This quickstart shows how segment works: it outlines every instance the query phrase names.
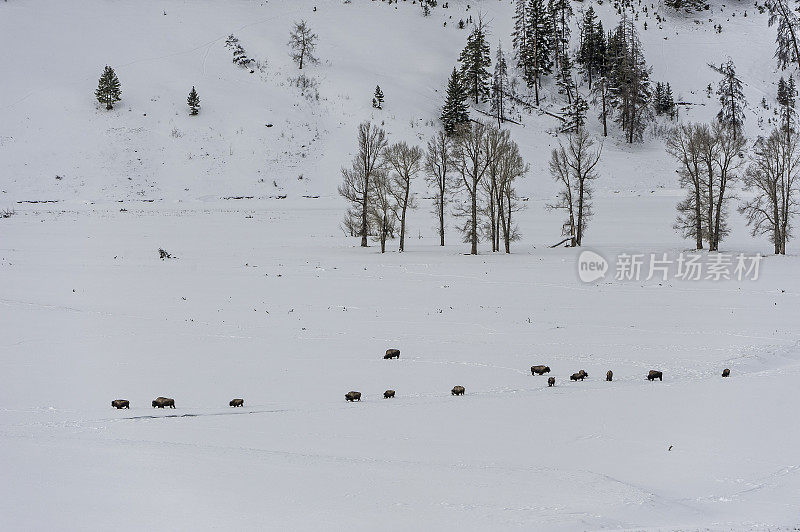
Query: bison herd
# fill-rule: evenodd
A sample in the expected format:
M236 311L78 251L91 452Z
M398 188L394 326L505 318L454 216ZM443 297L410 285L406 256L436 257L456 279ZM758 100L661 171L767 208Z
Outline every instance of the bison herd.
M152 408L176 408L174 398L159 397L152 401ZM551 371L550 367L545 365L535 365L530 367L531 375L543 375ZM111 402L112 407L119 409L131 409L129 400L118 399ZM650 370L645 378L650 381L658 380L663 382L663 372L655 370ZM347 402L361 401L362 392L350 391L344 395ZM582 369L569 377L571 381L582 381L590 375ZM383 358L387 360L400 358L400 349L388 349ZM465 386L456 385L451 390L451 396L463 396L465 392ZM244 400L239 397L228 402L230 407L244 407ZM385 391L383 395L384 399L394 398L396 394L395 390L390 389ZM553 387L555 383L555 377L551 376L547 379L548 387ZM613 371L609 370L606 374L606 381L611 382L613 378ZM730 377L730 369L726 368L722 373L722 377Z
M176 408L174 398L158 397L151 402L152 408ZM130 401L121 399L118 399L111 402L112 407L119 409L124 409L122 408L130 409ZM228 406L235 407L244 407L244 399L238 398L230 401Z

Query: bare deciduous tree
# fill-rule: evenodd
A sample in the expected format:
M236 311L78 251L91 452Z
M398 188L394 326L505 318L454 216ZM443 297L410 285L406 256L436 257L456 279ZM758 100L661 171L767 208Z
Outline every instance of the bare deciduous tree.
M479 239L478 226L480 184L488 167L489 161L486 152L486 138L488 126L482 122L466 123L458 129L454 147L454 166L459 177L458 183L460 188L467 193L467 203L458 206L456 214L466 218L465 223L459 228L464 235L464 241L471 244L470 254L477 255L477 247Z
M746 171L744 180L746 188L754 193L753 198L742 205L739 209L746 217L752 231L753 236L767 234L774 245L774 254L785 254L787 241L791 235L791 222L797 211L798 178L800 173L800 137L795 133L787 134L776 129L766 139L761 138L757 141L754 154Z
M679 213L675 228L687 237L694 237L696 249L703 249L703 241L707 240L710 251L718 251L720 242L729 232L727 221L727 205L733 197L730 193L730 185L740 178L737 171L743 164L740 154L745 148L746 140L720 124L715 124L711 127L705 124L685 124L677 127L671 132L667 140L667 151L679 162L680 185L687 190L687 197L679 203L677 207Z
M385 165L393 171L390 191L394 196L397 207L395 213L400 223L400 237L399 252L404 251L405 234L407 210L416 208L415 200L411 190L411 183L414 177L419 173L423 154L421 149L417 146L412 147L402 141L389 146L384 152Z
M507 146L500 155L498 164L497 193L498 216L503 236L505 253L510 253L510 242L520 239L520 234L512 218L513 214L521 209L517 194L514 185L516 179L525 175L529 168L524 162L520 154L518 145L509 139Z
M299 69L303 68L304 62L308 62L313 64L319 62L314 53L316 47L317 35L313 33L305 20L295 22L291 32L289 44L291 58L299 65Z
M569 141L566 148L560 142L558 147L552 151L549 167L552 177L562 185L556 203L548 207L567 211L567 219L562 227L562 235L569 237L573 246L581 246L588 222L592 215L592 190L591 182L598 177L595 169L600 159L602 146L595 150L593 141L585 130L581 129L569 137Z
M437 135L429 140L425 162L426 180L430 186L435 188L434 211L437 216L439 226L440 246L445 246L445 209L449 199L449 194L451 189L450 174L453 165L452 142L444 131L439 131Z
M385 170L381 169L373 175L370 191L371 200L369 210L369 214L372 226L376 228L381 247L381 253L385 253L387 237L394 234L395 228L394 224L397 216L397 211L396 192L394 189L394 183Z
M387 143L385 132L382 128L373 126L368 121L359 125L358 136L359 152L353 159L351 168L342 168L343 183L338 187L338 193L352 203L347 217L351 218L355 213L359 213L361 218L360 229L357 236L361 236L361 247L367 247L370 224L370 196L373 176L383 172L383 160L381 155ZM346 219L345 226L349 225Z
M715 144L713 166L716 171L714 175L716 181L712 183L710 178L706 188L709 192L706 199L710 205L708 210L711 215L709 222L709 250L718 251L721 240L730 233L727 222L727 205L733 197L729 191L729 186L739 179L737 171L743 164L745 160L739 156L745 148L746 140L741 133L737 133L717 123L713 126L709 140Z
M674 227L682 233L684 237L695 237L696 250L703 249L704 232L703 189L702 145L701 140L703 126L695 124L681 124L672 130L667 139L666 149L679 163L680 186L688 191L685 199L677 204L678 218Z

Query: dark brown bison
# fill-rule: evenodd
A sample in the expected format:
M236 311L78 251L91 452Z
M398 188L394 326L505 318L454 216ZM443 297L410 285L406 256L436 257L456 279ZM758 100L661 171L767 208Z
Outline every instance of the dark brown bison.
M235 398L237 399L233 399L229 402L229 406L234 407L243 407L243 403L244 403L243 399L239 398Z
M650 370L647 376L647 380L652 381L656 379L656 377L659 381L663 381L662 371Z
M399 359L400 355L400 350L396 349L388 349L385 354L383 358L386 359L391 359L395 358Z
M175 401L171 398L159 397L152 401L153 408L162 408L169 407L175 409Z
M578 381L579 380L583 381L586 376L581 372L577 372L579 373L575 373L570 376L570 380L574 381Z
M119 400L114 400L111 402L111 406L115 408L120 409L126 408L128 409L130 408L130 404L128 400L127 400L117 399Z
M606 377L606 381L613 381L613 371L611 370L610 369L607 373Z
M555 382L555 377L549 377L548 380L548 387L550 387L554 386Z
M551 371L549 366L541 365L531 366L531 371L532 375L542 375Z
M451 391L451 395L455 396L462 395L462 397L465 393L465 388L462 386L455 386Z
M395 396L395 390L386 390L384 393L384 397L385 399L390 398L394 398Z
M722 373L722 377L729 377L730 375L730 369L726 369L728 368L724 369Z
M359 401L360 403L361 397L361 392L355 391L351 391L346 394L345 395L346 401L352 402L355 401Z

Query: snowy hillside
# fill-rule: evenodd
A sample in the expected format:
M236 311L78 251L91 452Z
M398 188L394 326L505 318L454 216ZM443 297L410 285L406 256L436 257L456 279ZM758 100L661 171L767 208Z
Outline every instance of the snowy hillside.
M0 214L0 298L0 528L4 530L393 530L796 529L800 524L800 426L795 422L800 370L800 263L793 240L786 256L764 256L757 280L615 279L613 268L600 283L582 283L577 273L580 249L548 247L561 239L562 213L548 209L559 190L548 170L550 151L566 139L553 115L518 106L508 128L530 170L516 185L525 208L515 215L522 236L509 254L493 253L485 241L474 258L448 216L447 245L440 248L430 191L420 177L414 186L420 206L409 214L406 250L363 248L340 227L347 205L336 189L356 150L356 126L367 120L384 127L390 140L422 145L437 131L447 81L470 32L457 23L483 14L493 58L499 41L511 57L514 1L441 0L426 18L417 3L364 0L88 0L81 2L10 0L0 5ZM720 107L705 88L721 79L714 67L733 59L746 97L744 133L751 142L774 128L778 71L774 58L775 29L752 3L713 1L709 10L687 15L655 3L635 21L653 81L670 82L682 121L713 121ZM616 124L605 138L593 103L586 127L602 144L592 221L584 245L610 260L623 252L677 256L694 246L673 229L681 191L674 159L664 150L664 130L675 123L658 116L639 143L628 144ZM770 254L769 240L751 236L736 199L722 253ZM302 18L318 36L317 63L299 70L288 54L289 31ZM115 68L123 98L108 112L93 96L105 64ZM591 4L608 30L619 20L612 2L574 2L572 46L578 46L577 21ZM563 102L552 79L544 81L542 111L559 115ZM232 63L231 34L253 60L246 68ZM200 114L190 117L185 99L193 85L201 98ZM157 396L175 398L175 410L150 408ZM382 110L370 104L376 84L386 96ZM111 409L113 399L129 399L130 410ZM534 364L548 364L551 373L533 377ZM389 347L402 350L399 360L382 359ZM363 392L361 402L344 402L350 390ZM663 371L663 381L646 379L649 370ZM585 381L569 380L580 368L589 373ZM464 397L450 395L456 384L467 388ZM228 407L232 398L244 398L244 408ZM174 258L159 260L160 247Z

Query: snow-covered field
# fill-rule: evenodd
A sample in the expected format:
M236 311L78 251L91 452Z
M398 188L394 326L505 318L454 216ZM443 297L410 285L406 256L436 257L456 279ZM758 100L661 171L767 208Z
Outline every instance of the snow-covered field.
M800 525L800 432L796 412L800 363L798 258L790 241L789 256L764 258L758 281L579 281L576 250L546 247L559 240L561 215L545 210L556 189L546 171L548 151L558 142L549 117L524 114L524 125L511 130L532 170L519 186L528 206L518 217L523 236L511 255L467 256L454 230L440 249L427 199L411 216L407 252L382 254L344 236L339 226L345 206L335 189L355 147L355 125L366 119L382 122L393 139L421 142L433 131L446 79L467 36L450 21L482 9L491 23L492 41L510 49L511 1L453 1L426 20L412 2L203 0L188 2L11 0L0 7L0 208L16 211L0 223L0 525L3 530L379 530L794 529ZM759 100L774 94L773 31L750 5L734 3L715 18L725 32L672 14L663 27L640 32L655 79L669 81L685 101L695 102L688 118L708 121L718 109L702 90L719 76L705 65L735 59L749 100L747 133L759 135ZM680 196L673 166L657 137L631 148L616 130L606 141L589 246L610 259L622 251L677 254L691 247L671 228ZM319 63L306 73L318 81L319 100L305 98L288 80L298 74L286 52L289 26L304 17L320 36ZM122 82L123 100L112 112L99 109L91 96L102 66L113 65ZM752 237L737 214L723 252L769 253L771 244ZM232 32L264 67L252 74L232 64L224 40ZM188 117L184 101L193 84L203 100L200 116ZM372 110L369 99L377 82L388 98L384 111ZM153 410L149 402L158 395L176 398L176 410ZM596 7L611 28L615 14L607 3ZM109 404L115 398L130 399L132 409L116 411ZM532 364L549 364L550 375L533 377ZM364 393L360 404L343 401L350 389ZM664 382L647 382L649 369L663 370ZM382 360L389 347L402 349L400 360ZM580 368L590 373L583 383L568 380ZM244 409L227 407L233 397L245 398ZM466 386L465 397L450 396L453 385ZM178 258L159 261L160 246ZM396 399L381 398L388 387L397 391Z

